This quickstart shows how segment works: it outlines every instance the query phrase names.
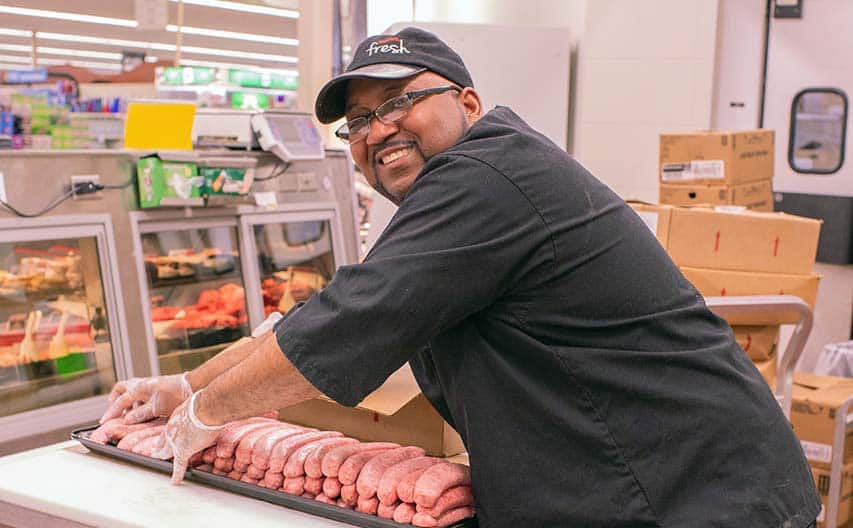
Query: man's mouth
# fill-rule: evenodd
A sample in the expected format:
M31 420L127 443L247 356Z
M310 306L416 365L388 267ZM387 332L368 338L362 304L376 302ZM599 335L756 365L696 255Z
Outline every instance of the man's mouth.
M378 156L379 164L387 166L404 157L411 153L412 149L411 147L405 146L406 147L395 148L384 151L381 156Z

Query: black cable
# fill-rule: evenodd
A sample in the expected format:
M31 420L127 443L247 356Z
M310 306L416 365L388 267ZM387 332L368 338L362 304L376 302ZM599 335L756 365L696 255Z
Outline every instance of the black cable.
M40 216L52 210L68 199L72 197L74 193L73 190L70 190L52 202L47 206L41 210L35 213L27 213L19 211L10 204L4 201L0 201L0 205L19 217L31 218Z
M286 172L290 165L289 161L284 163L277 161L271 170L269 175L262 178L254 178L253 182L261 182L271 180L280 176ZM276 171L277 167L281 167L280 170Z

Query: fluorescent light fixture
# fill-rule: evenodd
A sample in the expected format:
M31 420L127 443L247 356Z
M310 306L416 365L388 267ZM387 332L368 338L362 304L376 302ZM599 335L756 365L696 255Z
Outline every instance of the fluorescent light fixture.
M185 34L207 36L232 39L251 41L264 43L277 44L292 46L298 46L298 39L277 37L266 35L252 34L204 28L199 28L187 26L183 26L180 31ZM178 32L178 26L171 24L166 26L166 30L170 32Z
M102 45L109 45L167 51L176 51L176 46L172 44L92 37L87 36L44 32L36 32L36 39L54 40ZM289 56L240 51L191 46L181 46L182 53L196 54L251 59L263 61L293 63L298 63L298 58Z
M33 47L26 45L2 44L0 44L0 50L7 51L14 51L18 52L31 53Z
M23 16L28 16L40 18L47 18L68 21L82 22L129 27L137 27L138 23L134 20L88 15L76 13L35 9L15 7L13 6L0 6L0 13Z
M28 38L32 37L33 32L28 30L20 30L4 28L0 28L0 35L7 36L21 37Z
M298 76L298 71L286 69L273 69L260 67L255 65L232 63L227 63L199 60L185 59L181 58L181 66L195 66L210 67L226 69L241 69L255 71L261 73L266 73L290 76Z
M0 55L0 61L20 63L31 64L32 60L30 57L6 55Z
M145 62L150 63L158 62L159 60L158 56L146 55L144 59Z
M80 57L84 57L104 59L121 60L122 58L122 53L92 51L88 50L82 50L64 49L49 47L37 46L37 52L40 56L41 54L54 55L64 55Z
M222 0L183 0L184 4L223 9L288 18L299 19L299 13L295 10L284 9L226 1ZM181 0L169 0L176 3Z
M62 59L51 59L39 58L37 62L38 66L49 65L66 65L97 70L121 70L122 66L120 63L110 63L68 60Z

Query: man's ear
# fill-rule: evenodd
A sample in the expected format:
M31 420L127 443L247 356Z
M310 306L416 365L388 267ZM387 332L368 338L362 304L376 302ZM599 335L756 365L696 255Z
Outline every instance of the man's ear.
M468 123L470 125L477 121L482 116L482 105L479 94L472 87L466 87L460 92L459 97L460 103L462 104L465 116Z

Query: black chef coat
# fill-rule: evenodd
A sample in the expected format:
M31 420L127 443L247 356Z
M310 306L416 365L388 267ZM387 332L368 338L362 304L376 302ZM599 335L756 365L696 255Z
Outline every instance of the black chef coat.
M747 356L739 349L727 324L707 310L702 298L678 270L645 224L616 194L510 110L500 106L483 116L456 145L428 161L391 221L362 264L341 267L327 287L287 316L276 329L282 351L317 389L343 405L354 406L408 360L425 395L461 435L469 452L476 506L482 527L807 527L821 508L802 450L773 395Z

